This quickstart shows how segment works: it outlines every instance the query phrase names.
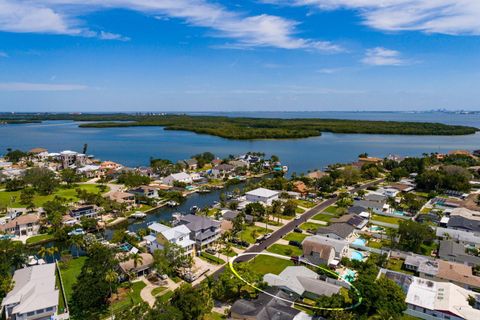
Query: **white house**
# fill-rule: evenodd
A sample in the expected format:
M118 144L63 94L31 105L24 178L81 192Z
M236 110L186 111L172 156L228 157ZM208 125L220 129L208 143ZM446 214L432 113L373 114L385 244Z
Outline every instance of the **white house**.
M278 200L279 196L279 192L271 190L264 188L257 188L257 189L250 191L246 193L246 200L252 202L262 202L266 204L271 204L273 200Z
M2 232L19 236L28 236L37 235L40 228L40 218L35 214L27 214L25 215L21 215L11 220L4 224L0 225L0 232Z
M454 284L446 282L437 282L416 277L412 277L412 282L409 286L405 302L407 303L407 309L405 313L415 317L427 320L441 319L460 320L476 320L480 319L480 310L474 308L470 305L468 300L470 296L478 300L478 293L463 288Z
M184 225L179 225L172 228L159 223L154 223L147 227L150 230L151 234L143 238L147 243L148 250L152 253L156 250L163 250L165 243L168 242L178 245L186 250L186 254L193 254L194 250L195 241L190 239L190 230Z
M46 319L55 319L58 314L59 291L56 287L56 279L55 264L50 264L38 265L16 270L13 277L14 287L3 300L1 307L5 311L6 319L23 320Z
M163 183L168 185L172 185L176 182L190 184L193 182L192 177L188 174L184 172L179 172L181 173L175 173L170 175L163 179Z

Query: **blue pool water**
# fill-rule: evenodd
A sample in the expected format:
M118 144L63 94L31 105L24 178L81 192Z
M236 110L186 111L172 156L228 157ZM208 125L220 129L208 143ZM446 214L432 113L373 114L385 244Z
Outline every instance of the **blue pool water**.
M374 226L370 227L370 230L373 231L381 231L384 229L381 227L377 226Z
M404 216L405 214L405 212L397 210L396 209L393 213L397 215L399 215Z
M350 269L346 269L346 271L342 276L343 279L348 282L351 282L355 280L356 272Z
M364 257L362 253L358 251L352 251L351 255L351 259L353 260L362 261Z
M366 244L366 240L361 238L358 238L354 240L352 244L361 246L365 246Z

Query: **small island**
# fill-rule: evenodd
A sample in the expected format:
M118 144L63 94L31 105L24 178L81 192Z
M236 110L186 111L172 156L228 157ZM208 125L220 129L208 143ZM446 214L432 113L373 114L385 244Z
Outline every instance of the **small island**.
M147 114L24 114L6 118L0 120L9 122L13 120L20 121L66 120L90 122L81 124L80 127L85 128L139 127L144 126L160 126L168 130L179 130L211 135L229 139L245 140L258 139L293 139L319 136L324 132L352 134L387 134L410 135L443 135L447 136L475 134L480 129L472 127L437 123L417 122L377 121L329 119L314 118L310 119L290 119L216 116L198 116L171 114L153 115Z

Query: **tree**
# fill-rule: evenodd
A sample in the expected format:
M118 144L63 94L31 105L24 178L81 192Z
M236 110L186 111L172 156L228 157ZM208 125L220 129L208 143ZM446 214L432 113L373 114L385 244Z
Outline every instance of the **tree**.
M431 228L427 225L411 220L405 220L400 222L398 230L398 234L400 238L399 244L404 250L418 253L421 249L421 245L425 242L431 241L435 238L435 234Z
M131 188L149 184L151 180L148 176L141 175L133 172L127 172L122 174L117 178L117 182L123 184L128 187Z
M293 200L289 200L284 204L283 211L283 215L288 216L295 216L296 214L297 205Z
M105 275L105 279L108 284L109 284L110 292L110 297L112 297L113 293L113 285L117 283L118 281L118 274L113 270L108 270ZM113 311L111 307L110 309L111 315L111 319L113 319Z
M13 289L12 274L14 270L21 267L25 263L27 258L25 245L18 241L13 241L5 239L6 240L0 239L0 305L2 300L9 291Z
M224 272L220 274L213 286L212 290L212 294L215 299L224 302L232 302L240 298L249 298L251 294L251 287L241 280L227 267ZM235 267L236 271L248 282L254 284L258 287L262 287L263 276L254 271L249 269L247 264L236 264Z
M5 189L10 192L13 191L17 191L25 187L25 183L23 179L10 179L12 180L8 180L5 184Z
M266 213L265 208L261 203L257 202L253 202L246 205L245 210L245 214L251 215L260 219L263 219Z
M105 309L111 291L115 292L117 287L117 283L109 283L106 279L107 273L117 267L118 262L115 258L113 251L99 243L92 243L89 247L87 251L88 258L83 267L76 283L73 287L71 310L74 316L81 319L90 319L95 317Z
M133 261L134 265L134 268L137 268L139 264L143 263L143 259L142 255L137 252L135 253L133 253L130 257Z
M12 150L8 151L5 155L6 160L11 162L16 163L20 161L23 158L27 156L27 153L17 149L18 150Z
M213 301L209 290L195 289L189 284L183 284L175 291L171 299L170 304L175 307L183 313L183 319L188 320L193 320L202 319L204 315L210 312L213 306Z
M405 294L401 288L396 283L389 279L385 277L380 277L376 282L377 287L376 298L373 305L377 313L381 315L388 315L388 318L382 317L382 319L401 319L403 312L406 308L405 298Z
M22 190L20 194L20 203L27 206L27 208L35 208L35 206L33 200L34 199L35 191L31 188L26 188Z
M163 274L167 274L171 276L175 274L180 268L192 268L193 260L191 255L187 255L185 249L174 243L166 242L164 246L163 250L155 250L153 254L154 258L154 265L158 273Z
M25 171L24 179L25 183L30 185L34 188L36 192L46 195L51 194L55 190L58 185L58 181L56 180L55 175L52 171L46 168L40 167L34 167L29 169Z
M74 169L68 168L63 170L62 170L60 174L61 176L62 181L63 181L69 186L70 186L74 183L80 181L80 177L79 177Z
M76 255L78 258L79 254L79 250L85 247L85 242L83 236L84 235L73 235L68 241L70 245L75 246L76 250Z

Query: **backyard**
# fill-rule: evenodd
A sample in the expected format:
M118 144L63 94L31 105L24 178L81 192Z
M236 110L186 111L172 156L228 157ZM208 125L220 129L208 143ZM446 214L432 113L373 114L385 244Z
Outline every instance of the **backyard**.
M336 217L329 214L321 213L320 213L316 215L311 219L315 220L322 221L329 223L332 218L334 218Z
M248 226L238 234L241 240L246 241L251 244L255 243L257 238L264 234L272 232L272 230L257 226L253 225L254 226Z
M289 233L283 237L286 241L294 241L301 242L309 235L307 234L294 232L290 232L292 233Z
M81 270L87 258L85 257L81 257L69 260L65 262L60 262L60 269L63 283L66 297L68 302L70 301L72 295L73 289L74 284L76 283L77 279L81 272Z
M120 292L124 288L125 295L119 294L120 298L117 300L112 301L111 308L114 313L117 313L143 301L140 295L141 290L147 285L142 281L132 282L131 288L128 288L128 283L124 283L119 289Z
M324 227L324 225L319 224L311 222L306 222L300 225L300 229L305 230L316 230L321 227Z
M391 224L398 225L399 223L400 222L404 220L400 218L391 217L374 214L373 215L371 219L371 222L374 223L374 221L377 221Z
M79 200L76 194L76 189L81 189L91 193L100 193L101 191L99 185L93 184L80 184L82 185L75 186L71 188L59 188L53 193L49 195L43 195L35 194L33 201L36 207L41 207L44 203L53 199L57 196L65 198L70 201L75 202ZM0 191L0 204L2 204L12 208L18 208L24 207L26 206L20 203L20 197L21 191L15 191L11 192L5 191ZM108 186L105 191L108 192Z
M303 253L301 249L295 246L278 244L274 244L268 248L267 251L273 253L286 256L301 256Z
M258 273L262 275L269 273L278 274L282 272L286 267L294 265L292 261L263 255L259 255L249 262L248 263L249 269Z

